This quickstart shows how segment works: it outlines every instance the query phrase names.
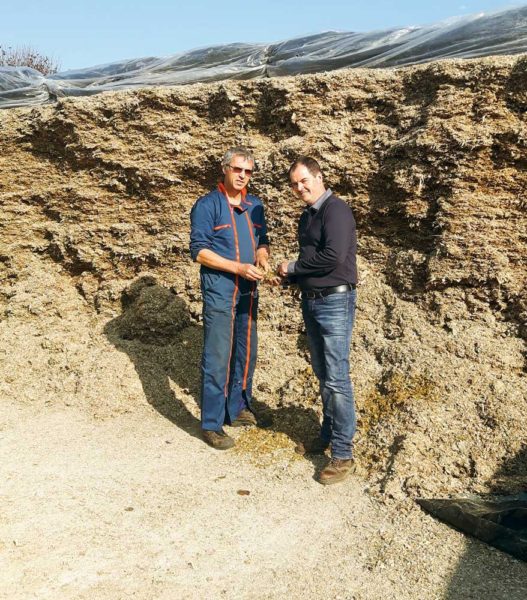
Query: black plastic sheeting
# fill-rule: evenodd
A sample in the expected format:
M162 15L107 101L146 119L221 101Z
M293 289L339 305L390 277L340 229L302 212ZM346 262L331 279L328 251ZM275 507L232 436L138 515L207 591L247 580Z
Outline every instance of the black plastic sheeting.
M418 499L417 501L422 508L440 520L523 561L527 561L527 492L514 496L466 499Z
M233 44L203 48L163 58L150 57L121 61L86 69L66 71L47 77L30 68L0 68L0 108L35 105L55 100L59 97L89 95L107 91L150 86L176 85L214 81L248 79L313 73L352 67L390 67L403 66L448 58L472 58L493 55L515 54L527 52L527 6L493 13L482 13L464 17L458 17L425 27L396 28L366 33L342 32L327 32L272 44Z

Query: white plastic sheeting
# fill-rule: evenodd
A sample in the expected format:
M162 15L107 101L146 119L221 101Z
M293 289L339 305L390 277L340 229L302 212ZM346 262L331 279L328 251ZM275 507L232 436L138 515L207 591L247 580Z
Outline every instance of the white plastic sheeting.
M152 57L116 62L96 67L59 73L47 78L29 68L0 68L0 108L40 104L64 96L89 95L105 91L150 86L174 85L235 79L248 79L320 72L349 67L391 67L421 63L444 58L466 58L527 52L527 6L489 14L483 13L466 17L453 18L430 26L392 29L366 33L340 32L327 32L272 44L233 44L203 48L163 58Z

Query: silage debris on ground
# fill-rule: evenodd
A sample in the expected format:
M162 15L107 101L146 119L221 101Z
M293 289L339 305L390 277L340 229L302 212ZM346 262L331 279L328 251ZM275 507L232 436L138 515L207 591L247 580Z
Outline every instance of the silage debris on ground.
M253 465L263 468L275 465L286 464L299 460L302 458L299 454L295 453L295 444L286 434L258 428L246 428L239 436L236 440L235 452L240 455L247 458Z

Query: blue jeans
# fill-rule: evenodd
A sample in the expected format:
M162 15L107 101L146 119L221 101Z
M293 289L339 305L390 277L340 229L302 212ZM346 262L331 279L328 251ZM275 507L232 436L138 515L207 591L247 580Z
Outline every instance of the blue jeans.
M332 458L347 459L352 458L352 442L356 429L356 420L353 388L350 376L349 355L356 303L356 289L347 292L331 294L322 298L302 299L302 311L306 329L313 370L319 381L323 408L323 418L320 435L322 440L331 443Z

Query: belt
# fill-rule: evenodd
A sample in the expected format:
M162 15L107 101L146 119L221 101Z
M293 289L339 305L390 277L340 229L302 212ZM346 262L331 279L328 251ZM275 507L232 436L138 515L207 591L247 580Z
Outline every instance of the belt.
M302 291L301 296L304 299L313 299L320 298L336 293L343 293L352 290L356 288L356 284L344 284L339 286L324 288L320 290L306 290Z

